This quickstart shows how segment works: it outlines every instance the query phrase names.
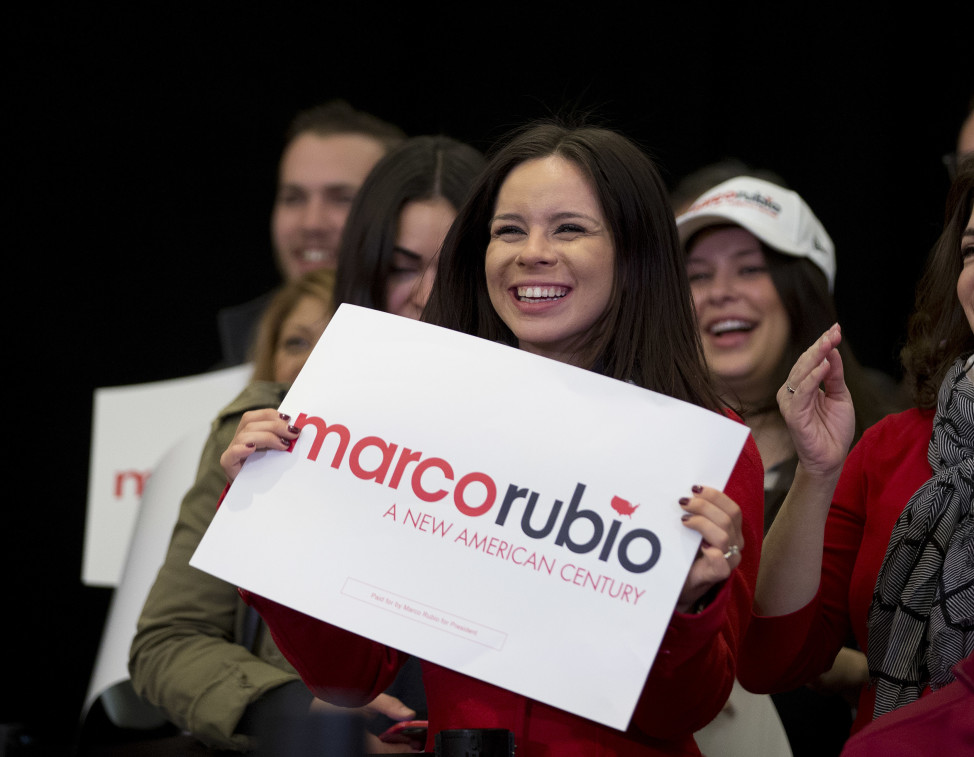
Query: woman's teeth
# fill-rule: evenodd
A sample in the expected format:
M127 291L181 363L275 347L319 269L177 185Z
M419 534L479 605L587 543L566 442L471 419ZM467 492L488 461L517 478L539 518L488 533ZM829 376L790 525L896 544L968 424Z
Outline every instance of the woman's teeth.
M300 254L302 259L307 262L314 263L319 263L324 261L327 256L327 252L320 249L304 249Z
M517 296L520 301L550 301L558 299L565 296L569 290L565 287L557 286L528 286L524 287L517 287Z
M734 319L729 319L712 324L708 331L713 335L719 336L719 335L733 331L749 331L753 329L755 324L752 322Z

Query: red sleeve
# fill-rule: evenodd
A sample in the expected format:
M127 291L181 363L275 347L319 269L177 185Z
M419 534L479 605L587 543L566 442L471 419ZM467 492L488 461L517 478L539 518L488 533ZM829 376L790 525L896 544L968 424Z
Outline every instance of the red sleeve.
M818 593L809 604L793 613L781 616L763 616L755 612L743 645L739 679L744 687L756 693L771 693L790 690L803 685L830 668L842 646L850 640L849 588L863 536L865 499L863 465L868 456L871 436L867 435L851 451L845 463L825 525L822 573Z
M701 613L694 615L674 613L634 714L632 726L656 738L675 738L697 730L712 720L725 704L735 679L738 648L750 618L759 563L763 530L763 465L753 439L750 435L724 491L742 510L745 545L741 552L742 561L722 587L714 600Z

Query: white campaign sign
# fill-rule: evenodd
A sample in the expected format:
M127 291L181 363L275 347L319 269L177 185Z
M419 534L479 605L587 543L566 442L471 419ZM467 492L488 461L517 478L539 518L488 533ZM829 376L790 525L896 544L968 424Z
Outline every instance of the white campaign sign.
M678 501L697 483L724 488L746 438L747 427L713 413L631 385L497 344L384 313L341 305L280 408L304 428L292 452L259 452L244 466L190 563L232 583L379 642L618 729L626 729L700 540L681 524Z
M165 453L187 433L202 423L208 423L247 385L254 366L247 364L193 376L142 384L96 389L94 393L91 447L82 575L84 584L114 587L119 583L138 513L142 492L154 467ZM186 480L185 489L189 488L195 477L195 467Z
M157 719L161 717L157 709L139 699L127 682L129 650L137 629L137 623L149 592L164 561L183 497L195 481L201 454L211 430L211 422L198 422L195 428L188 432L155 464L137 508L137 514L120 579L112 594L112 598L89 683L84 709L85 714L97 698L102 697L102 703L112 722L121 727L147 727L139 721L154 714ZM153 722L148 727L159 726L161 722Z

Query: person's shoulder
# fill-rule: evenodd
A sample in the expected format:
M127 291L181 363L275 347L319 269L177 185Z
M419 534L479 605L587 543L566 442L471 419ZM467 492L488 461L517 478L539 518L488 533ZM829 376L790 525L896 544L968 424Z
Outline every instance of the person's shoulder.
M969 674L974 673L974 655L970 655L953 668L957 678L942 688L874 720L848 739L840 757L883 757L941 753L950 754L966 754L965 748L971 744L974 733L974 683Z
M912 438L919 434L925 435L928 442L935 413L934 409L920 409L915 407L904 411L888 415L866 430L863 436L863 440L869 439L869 443L877 443L903 437Z
M290 387L288 383L255 380L248 383L232 402L222 409L217 417L219 421L239 416L250 410L279 406Z
M918 460L926 461L926 452L933 429L934 410L911 409L886 416L865 431L850 453L846 466L851 469L865 466L872 470L890 472L897 469L907 461Z

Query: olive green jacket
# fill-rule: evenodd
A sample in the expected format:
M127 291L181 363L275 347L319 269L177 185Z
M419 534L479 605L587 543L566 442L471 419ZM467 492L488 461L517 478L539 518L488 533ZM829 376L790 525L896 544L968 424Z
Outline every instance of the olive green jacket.
M280 383L252 382L214 421L200 460L196 481L184 497L164 563L147 598L130 651L129 670L136 693L161 709L171 721L211 746L241 750L253 748L252 738L234 731L248 706L269 690L300 679L260 624L252 652L242 645L246 609L234 586L189 566L189 562L213 516L227 480L218 460L233 438L242 414L248 410L279 406L288 387Z

